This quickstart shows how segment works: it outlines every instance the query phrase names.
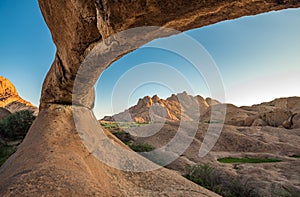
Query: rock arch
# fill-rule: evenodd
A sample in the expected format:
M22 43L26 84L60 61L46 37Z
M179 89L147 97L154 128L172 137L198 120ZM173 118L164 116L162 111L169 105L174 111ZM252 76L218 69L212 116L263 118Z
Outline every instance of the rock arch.
M195 0L186 1L182 0L165 1L157 0L125 0L121 1L105 0L39 0L40 7L46 22L52 34L53 40L57 48L56 57L43 85L39 116L31 128L28 134L16 153L0 169L0 196L19 195L43 195L47 196L60 195L87 195L116 196L120 195L139 196L160 195L213 196L216 195L184 179L175 173L165 169L142 173L123 172L107 166L92 156L82 143L75 127L72 112L72 97L74 80L80 65L89 51L99 42L113 34L133 27L146 26L159 26L172 28L182 31L248 15L252 15L270 11L288 8L300 7L300 0L205 0L201 1ZM94 100L92 86L86 93L79 96L74 107L82 113L81 122L93 124L89 119L94 116L91 111ZM132 158L138 160L147 165L153 165L137 155ZM112 153L104 148L104 154L121 154L117 152ZM115 61L118 57L111 59L105 66L109 66L111 62ZM150 37L144 41L147 42L156 37ZM118 140L114 139L115 143L122 147ZM123 56L129 51L124 49Z
M41 107L48 103L68 104L72 104L72 87L75 76L80 65L85 56L96 43L110 36L115 33L131 28L143 26L157 26L173 28L179 31L184 31L203 26L248 15L252 15L270 11L288 8L299 7L300 3L298 0L226 0L221 1L217 0L210 0L200 1L196 0L186 1L181 0L171 1L149 0L141 0L133 1L127 0L121 1L99 0L89 0L85 1L75 0L70 1L60 0L51 0L47 1L39 0L40 6L46 22L52 33L53 40L57 47L57 52L56 57L51 69L48 74L43 87L41 102ZM81 105L91 108L93 101L92 94L89 101L81 102ZM124 56L125 54L129 51L124 51ZM112 63L116 59L111 59Z

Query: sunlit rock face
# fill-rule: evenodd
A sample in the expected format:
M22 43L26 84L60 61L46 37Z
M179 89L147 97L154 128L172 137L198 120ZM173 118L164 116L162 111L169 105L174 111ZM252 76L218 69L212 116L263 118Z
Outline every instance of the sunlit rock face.
M15 86L7 79L1 76L0 77L0 107L4 108L10 111L11 112L16 112L22 110L28 110L33 111L37 116L38 110L38 109L29 102L25 100L20 97Z
M195 121L200 119L200 115L204 114L210 105L206 101L202 97L198 95L194 97L184 92L176 95L174 94L166 99L162 99L155 95L153 97L147 96L143 98L139 99L138 103L127 110L113 116L107 116L102 119L104 121L129 122L135 122L144 123L153 122L176 121ZM219 103L218 100L214 102Z
M46 22L51 31L54 43L56 44L57 52L55 60L50 70L44 83L41 101L41 107L46 106L47 103L68 104L72 103L72 97L74 81L76 75L79 67L85 57L95 44L112 35L115 33L135 27L150 26L157 26L173 28L179 31L184 31L222 21L236 18L247 15L251 15L281 9L299 7L300 1L296 0L259 0L255 1L249 0L222 0L224 1L214 0L201 1L195 0L187 1L183 0L165 1L153 0L121 1L99 0L75 0L71 1L59 0L38 0ZM73 101L76 105L82 105L92 109L94 102L94 93L92 84L97 80L99 73L87 79L92 83L86 83L86 87L81 88L83 92ZM106 67L126 53L155 38L165 36L161 34L155 36L145 34L140 43L128 49L124 49L119 57L113 57L101 66Z
M7 79L1 76L0 77L0 95L1 101L6 99L10 97L13 97L18 96L17 90L16 89L14 85Z
M43 85L39 115L18 150L0 169L0 196L156 196L219 196L187 180L178 174L163 168L157 170L140 173L134 172L124 172L107 165L95 157L84 145L75 124L76 120L87 130L97 132L94 128L96 120L90 110L93 106L94 100L93 86L100 73L91 73L89 78L82 78L81 91L73 98L73 86L80 65L96 44L115 33L135 27L148 26L157 26L173 28L179 31L183 31L247 15L251 15L269 11L300 6L300 1L296 0L228 0L224 1L214 0L201 1L197 0L175 0L171 1L151 0L124 0L120 1L104 0L39 0L41 11L50 30L57 49L56 57ZM137 154L132 153L125 155L120 152L107 148L107 144L122 147L121 142L109 135L110 141L98 139L94 142L96 152L100 150L103 156L138 162L145 166L155 165ZM155 38L166 36L168 33L155 35L151 34L145 34L142 39L136 38L137 43L126 48L126 41L122 40L118 45L121 49L118 56L108 56L105 62L100 62L100 66L104 68L122 56ZM81 113L74 122L73 108ZM132 163L128 162L128 167L136 167ZM71 107L72 102L77 106Z

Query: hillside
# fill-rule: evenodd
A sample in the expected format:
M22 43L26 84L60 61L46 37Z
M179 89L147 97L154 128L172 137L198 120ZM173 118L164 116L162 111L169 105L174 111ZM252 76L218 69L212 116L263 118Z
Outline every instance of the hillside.
M104 121L130 122L136 122L143 123L153 121L162 121L166 120L173 121L178 121L180 120L189 121L193 120L197 118L197 114L204 113L210 106L214 104L218 104L219 102L209 98L205 99L200 96L194 96L189 95L185 92L176 95L172 95L168 98L164 100L155 95L153 97L147 96L139 100L137 104L122 112L113 116L107 116L102 119Z
M300 123L299 119L300 97L282 98L251 106L238 107L231 104L222 104L215 102L210 105L203 99L198 104L202 110L200 121L195 121L191 118L186 118L185 114L192 105L181 104L184 108L182 120L171 117L178 112L180 105L174 95L166 100L160 99L156 96L140 99L137 105L131 107L128 111L132 113L133 120L146 120L149 124L125 123L120 124L107 121L100 121L101 125L108 129L132 148L137 149L148 148L150 152L141 154L157 163L164 162L166 158L176 158L165 167L177 171L183 175L187 172L187 167L208 164L214 169L211 179L213 184L218 181L222 183L224 188L231 188L236 191L240 190L247 193L241 193L236 196L295 196L300 190L300 159ZM210 152L204 157L197 156L207 134L208 129L222 128L220 136ZM168 113L167 119L162 118L149 119L149 111L152 107L158 105ZM212 113L217 117L221 117L223 107L226 107L226 114L223 126L221 120L211 118ZM249 163L233 162L223 163L222 160L226 161L231 159L244 161L254 159L259 163ZM190 141L188 147L184 148L180 142L186 142ZM201 98L200 96L194 97L184 94L185 100L189 98ZM122 117L123 112L106 120L111 120L115 117ZM268 160L273 162L263 162Z
M11 112L11 113L23 110L28 110L36 112L34 113L36 114L38 113L38 109L29 102L20 97L15 86L7 79L1 76L0 77L0 107L3 108L4 108Z
M145 123L152 122L177 121L197 121L199 120L203 122L223 122L222 117L225 117L225 124L239 126L264 126L283 127L288 129L295 128L300 128L300 98L298 97L282 98L260 104L249 106L238 107L232 104L222 104L219 102L210 98L205 99L199 95L195 96L189 95L185 92L175 95L173 95L165 100L160 98L156 95L152 97L147 96L139 100L136 105L133 106L121 113L111 116L107 116L102 119L102 121L131 122Z

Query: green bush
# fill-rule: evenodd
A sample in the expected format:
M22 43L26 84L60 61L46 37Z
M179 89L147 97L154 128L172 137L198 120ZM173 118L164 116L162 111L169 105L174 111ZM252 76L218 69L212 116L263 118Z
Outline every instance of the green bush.
M134 144L129 144L129 146L133 151L138 152L149 152L155 149L154 147L148 144L136 143L132 143Z
M107 129L114 135L119 139L125 144L129 146L133 151L141 153L142 152L149 152L155 149L154 147L148 144L133 142L134 140L130 133L124 131L123 129L128 128L137 127L148 124L149 123L142 123L122 122L118 122L120 123L112 122L104 122L106 123L101 123L101 126L105 127Z
M121 130L122 131L112 132L113 136L114 135L119 139L125 144L129 146L133 151L138 152L149 152L155 149L154 147L148 144L146 144L134 142L132 141L134 140L130 134Z
M120 129L133 128L147 125L150 123L146 122L142 123L132 122L100 122L100 125L109 130L113 131L113 130L118 128Z
M130 134L126 132L122 131L117 131L119 132L113 132L112 134L114 135L124 143L127 144L131 141L133 140Z
M250 186L248 181L246 182L241 181L241 179L237 177L232 177L219 170L214 168L208 164L202 164L198 165L190 166L186 169L186 174L183 176L190 180L214 192L226 197L248 197L257 196L257 192Z
M12 114L0 121L0 135L5 138L9 140L16 140L23 139L27 133L30 127L35 119L35 117L32 112L27 110L23 110Z
M0 165L1 167L3 163L15 152L17 148L14 146L12 146L4 145L0 143Z
M275 158L267 158L263 159L259 158L239 158L229 157L225 157L227 158L222 158L218 159L219 162L224 163L267 163L280 162L283 161Z
M300 155L293 154L295 155L291 155L290 157L295 158L300 158Z
M218 120L208 120L210 121L205 121L205 123L210 124L215 124L222 123L222 121Z
M187 169L185 177L194 182L202 186L215 192L217 191L215 190L219 190L218 185L219 180L219 176L215 176L216 173L215 172L213 167L212 167L208 164L199 164L201 165L197 165L191 166L188 168Z
M120 126L118 124L114 122L110 123L108 122L104 122L106 123L100 123L101 125L102 126L107 129L112 129L117 128Z

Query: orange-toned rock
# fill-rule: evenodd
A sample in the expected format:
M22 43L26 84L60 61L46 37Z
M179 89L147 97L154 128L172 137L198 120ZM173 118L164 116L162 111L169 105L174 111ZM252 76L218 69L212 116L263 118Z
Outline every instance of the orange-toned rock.
M121 113L115 115L111 117L107 116L102 119L104 121L116 121L121 122L132 121L141 123L142 122L146 122L177 121L181 120L188 121L199 119L202 114L207 110L208 106L207 102L199 95L194 97L185 92L175 95L174 94L170 97L166 99L161 99L156 95L152 96L154 97L147 96L139 100L137 104L133 106Z
M7 79L1 76L0 77L0 107L6 108L7 109L11 112L16 112L22 110L28 110L33 111L37 116L38 110L38 109L29 102L23 99L19 96L17 91L14 85Z
M99 42L115 33L134 27L149 26L157 26L168 27L183 31L247 15L252 15L269 11L295 7L300 7L300 1L290 0L285 1L271 0L247 0L243 1L233 0L226 0L222 1L216 0L205 1L193 0L188 1L184 0L163 1L155 0L119 1L97 0L39 0L40 7L57 49L56 57L43 85L40 107L42 111L15 155L10 158L0 170L0 196L116 196L213 196L216 195L188 181L177 174L164 169L145 173L123 173L105 165L91 156L91 152L85 148L79 138L76 128L72 122L73 118L70 107L72 101L84 111L78 121L88 120L86 127L93 116L91 110L94 105L94 85L101 73L91 72L92 76L83 80L88 80L88 83L83 83L79 92L73 100L73 89L75 77L82 62L91 49ZM119 55L112 57L101 65L103 69L122 56L155 38L164 36L160 35L149 37L145 35L139 44L121 51ZM112 154L111 150L103 145L104 154ZM144 160L135 154L131 158Z
M0 77L0 96L1 100L10 97L14 96L18 96L17 90L16 89L14 85L7 79L1 76Z

